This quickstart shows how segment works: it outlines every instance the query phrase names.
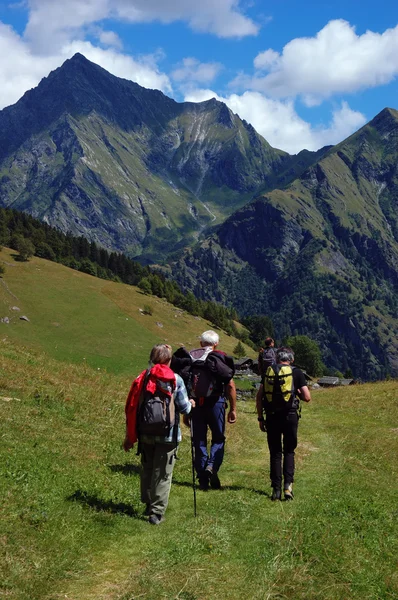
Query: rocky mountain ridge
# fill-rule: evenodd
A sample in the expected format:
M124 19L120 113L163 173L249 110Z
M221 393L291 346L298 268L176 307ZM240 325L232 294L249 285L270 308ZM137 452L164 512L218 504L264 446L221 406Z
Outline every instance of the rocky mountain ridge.
M398 299L398 112L387 108L367 125L339 145L330 149L316 164L305 170L302 176L284 188L271 191L239 209L220 226L210 239L196 246L173 266L173 275L181 285L193 290L197 296L208 295L223 302L231 302L241 314L267 314L272 316L279 337L304 333L318 340L328 365L343 371L351 367L356 375L368 379L384 377L388 373L398 376Z
M158 91L145 89L133 82L115 77L77 53L41 82L37 88L29 91L14 105L0 111L0 205L25 211L63 230L82 235L109 249L122 251L145 262L151 262L193 242L207 227L218 223L261 191L273 187L275 179L290 180L318 157L318 153L305 153L296 157L272 148L250 125L231 112L226 105L214 99L200 103L178 103Z
M376 379L390 374L398 377L398 112L387 108L364 127L337 146L324 148L315 153L304 150L294 157L271 147L253 128L215 99L200 103L178 103L158 91L145 89L130 81L117 78L78 54L52 73L14 105L0 112L0 205L25 211L67 232L83 236L108 249L121 251L146 263L170 261L169 274L199 298L216 300L235 307L241 315L266 314L272 317L278 338L304 333L318 340L328 367L343 371L348 368L364 379Z

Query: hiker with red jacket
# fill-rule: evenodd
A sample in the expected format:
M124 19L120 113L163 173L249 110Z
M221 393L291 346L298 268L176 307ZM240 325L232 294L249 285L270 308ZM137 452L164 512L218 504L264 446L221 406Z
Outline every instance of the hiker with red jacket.
M234 364L233 359L217 349L219 342L219 335L211 329L203 333L200 338L200 348L193 350L189 353L183 348L179 349L173 356L171 367L182 376L186 384L190 398L194 399L195 407L191 414L192 423L188 420L187 424L192 426L191 433L193 439L194 455L194 465L199 482L199 488L204 491L208 490L210 484L213 490L221 487L218 473L223 461L225 444L225 428L226 400L229 401L228 423L236 423L236 388L233 380L234 370ZM211 433L210 451L208 453L207 442L208 428Z
M158 344L152 348L148 369L142 372L133 382L126 403L126 435L123 446L127 453L138 440L141 457L141 500L146 506L145 513L149 518L149 524L158 525L163 521L168 502L177 447L182 438L179 423L179 414L189 414L195 401L188 399L187 391L182 378L170 369L172 350L168 344Z

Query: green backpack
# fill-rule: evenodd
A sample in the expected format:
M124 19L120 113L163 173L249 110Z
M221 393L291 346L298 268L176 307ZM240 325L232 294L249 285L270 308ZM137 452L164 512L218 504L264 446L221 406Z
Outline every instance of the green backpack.
M296 399L293 374L293 368L289 365L274 364L268 367L264 378L263 391L263 406L266 414L270 414L284 411L287 412L292 409L298 408L299 401Z

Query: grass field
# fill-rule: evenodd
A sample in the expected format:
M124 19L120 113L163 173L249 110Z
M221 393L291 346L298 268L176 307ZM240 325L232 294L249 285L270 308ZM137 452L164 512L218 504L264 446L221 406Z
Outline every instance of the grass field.
M398 598L397 472L398 464L398 387L395 381L314 392L312 404L304 407L300 425L295 500L291 503L271 503L268 476L268 456L264 435L259 431L253 401L238 403L238 424L228 427L226 457L221 473L223 490L198 493L198 517L193 517L189 440L185 434L177 462L166 521L159 527L150 527L143 517L139 496L138 458L119 449L124 432L124 403L131 378L124 373L112 374L83 365L69 365L52 359L40 351L22 345L8 337L0 344L0 416L4 425L1 437L1 521L2 585L0 596L10 600L209 600L222 599L367 600Z
M27 262L18 262L13 259L14 251L3 249L0 253L0 264L5 266L6 272L0 280L0 318L7 317L11 320L8 325L0 322L0 337L19 341L31 347L43 350L49 356L65 362L80 364L84 362L95 368L114 373L133 373L144 368L151 348L155 343L167 342L175 348L184 343L189 348L197 348L199 335L213 325L198 317L194 317L157 297L144 295L135 287L99 279L46 260L33 258ZM238 340L220 331L220 348L231 354ZM147 304L152 308L152 315L141 312ZM29 322L20 320L20 316L28 316ZM249 356L254 351L246 347ZM16 305L21 311L12 310Z

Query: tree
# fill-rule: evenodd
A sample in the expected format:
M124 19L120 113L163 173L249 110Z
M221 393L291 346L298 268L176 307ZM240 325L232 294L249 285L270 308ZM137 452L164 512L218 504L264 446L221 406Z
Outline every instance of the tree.
M150 281L148 278L149 277L143 277L138 284L138 286L143 292L143 293L151 295L152 293L152 289Z
M21 261L26 261L35 254L35 248L31 240L25 238L20 235L15 235L13 241L13 248L19 252L19 257Z
M245 326L246 326L250 333L250 339L254 342L257 347L262 347L264 343L265 338L270 337L275 338L273 323L269 316L253 316L247 318L242 321Z
M241 358L245 356L246 354L245 349L240 340L233 350L233 355L237 357L237 358Z
M80 264L79 271L86 273L93 276L97 276L97 270L95 265L87 258L86 258L82 260Z
M321 353L318 345L315 341L304 335L298 335L287 338L286 345L291 347L293 349L295 356L295 363L307 371L311 375L315 376L323 374L325 368L321 357Z
M36 256L53 261L57 260L56 259L56 256L54 251L48 244L44 242L40 242L36 247L36 253L35 251Z

